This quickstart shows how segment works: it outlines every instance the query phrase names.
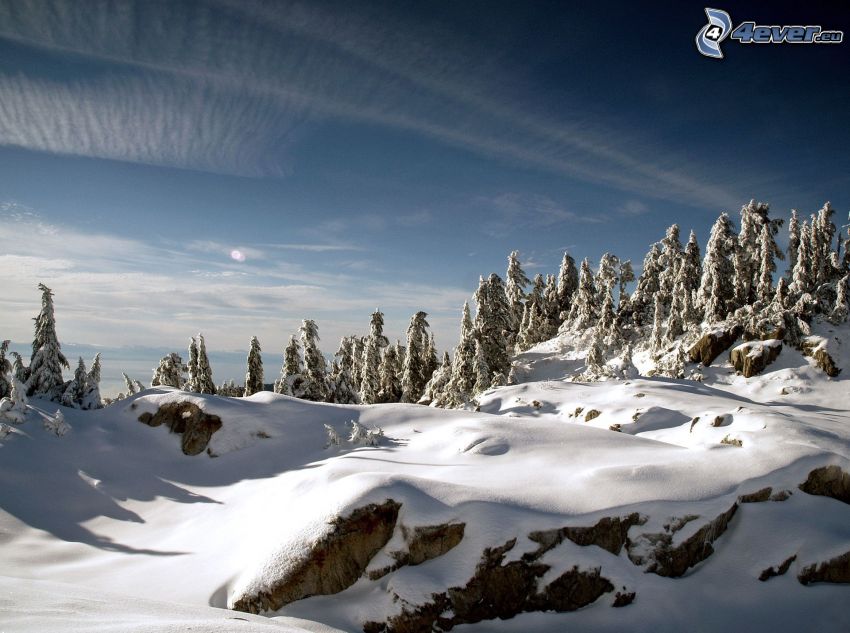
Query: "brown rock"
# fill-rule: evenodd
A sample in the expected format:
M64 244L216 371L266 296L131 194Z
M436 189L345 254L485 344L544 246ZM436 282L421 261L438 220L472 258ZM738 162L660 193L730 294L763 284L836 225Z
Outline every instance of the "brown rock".
M771 497L772 487L766 487L764 488L752 493L741 495L738 499L739 503L755 503L768 501Z
M739 324L731 328L727 329L719 328L705 333L692 347L689 351L689 355L692 362L700 362L705 366L709 366L721 353L729 348L739 337L744 329Z
M252 613L277 610L285 605L300 599L315 595L331 595L344 590L356 582L376 553L386 545L393 533L401 504L389 499L381 504L371 504L354 510L349 516L335 519L331 532L317 542L306 557L282 577L273 582L269 590L239 597L232 606L234 610Z
M465 523L457 523L420 527L416 527L411 530L405 526L401 528L407 546L405 550L390 553L396 562L389 566L369 572L369 579L376 580L404 566L414 566L444 555L459 544L463 538L465 530Z
M831 497L840 501L850 504L850 474L844 471L837 465L831 465L823 467L817 468L810 472L806 481L799 485L800 490L813 495L819 495Z
M147 412L140 415L138 419L149 426L156 427L165 424L172 432L181 434L181 445L183 453L187 455L197 455L205 450L213 434L222 427L222 422L219 416L207 414L194 403L187 401L171 402L161 405L156 413L152 414Z
M758 579L763 582L768 580L771 578L783 575L788 571L792 562L796 559L796 555L792 555L784 561L777 567L771 567L762 571Z
M801 584L806 585L816 582L839 583L850 583L850 551L822 563L808 566L802 569L798 575L798 579Z
M566 538L581 546L596 545L616 555L620 552L627 539L628 530L633 526L645 524L646 519L635 512L623 517L604 517L591 527L566 527L554 530L532 532L529 536L530 540L541 546L533 555L538 558L562 542Z
M590 409L585 415L585 422L588 422L600 416L601 412L595 409Z
M636 592L620 592L618 591L615 596L615 599L612 605L612 607L618 608L626 606L633 603L636 596Z
M841 370L827 351L827 340L820 337L812 336L803 339L801 346L801 350L804 355L811 357L815 360L815 364L826 373L829 377L837 377Z
M781 341L773 339L766 341L756 341L745 343L734 348L730 354L730 361L737 371L741 372L747 379L760 373L777 358L782 348Z

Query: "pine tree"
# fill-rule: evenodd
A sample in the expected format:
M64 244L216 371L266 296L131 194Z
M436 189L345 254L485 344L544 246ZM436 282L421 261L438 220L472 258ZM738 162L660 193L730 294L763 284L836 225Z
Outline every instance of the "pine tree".
M804 221L800 229L800 241L797 253L797 258L792 273L792 281L789 287L790 293L796 297L814 291L814 280L812 274L813 265L812 260L810 232L808 224Z
M426 384L436 370L440 367L440 363L438 359L435 337L433 333L425 333L423 336L423 374Z
M684 288L691 294L699 290L702 273L700 249L697 240L696 235L692 229L682 259Z
M126 396L135 395L139 391L134 381L130 379L126 372L122 372L122 376L125 384Z
M508 258L508 265L506 277L506 289L505 289L507 300L510 310L510 331L516 333L521 320L523 307L526 298L525 287L531 282L522 269L518 257L518 251L512 251Z
M264 390L264 384L263 367L261 355L261 348L258 340L256 336L252 336L247 361L247 369L245 381L244 398Z
M300 344L295 336L291 334L289 342L284 352L284 361L279 378L275 383L274 389L275 393L293 396L300 397L304 369L302 361ZM295 393L297 387L298 394Z
M773 294L772 277L776 269L774 261L774 246L772 238L770 234L770 225L765 223L762 229L760 243L760 250L761 258L759 279L756 296L758 300L765 304L770 303Z
M548 274L546 278L546 286L543 298L543 304L541 307L541 313L545 322L541 335L545 337L543 340L547 340L555 335L560 324L559 316L560 312L560 305L558 295L557 280L554 275Z
M22 357L18 353L14 351L10 353L14 359L13 366L13 380L18 380L23 386L27 383L30 375L29 368L24 365Z
M191 336L190 343L188 350L189 352L189 361L187 367L188 376L187 381L184 387L185 391L198 393L200 391L199 384L199 365L198 346L195 338Z
M635 291L630 298L630 309L632 313L632 318L636 325L642 325L651 319L653 313L651 309L654 305L654 298L660 289L660 276L662 269L661 259L662 251L657 243L652 245L644 258L642 271L637 280Z
M686 323L689 319L689 302L690 292L687 288L688 274L686 266L684 262L679 268L672 294L672 299L666 325L666 340L672 342L682 334L684 333Z
M61 351L56 332L52 291L43 284L39 284L39 288L42 292L42 310L35 319L35 334L32 347L33 351L29 368L29 380L27 386L27 395L40 394L52 399L60 397L60 390L64 383L62 375L62 367L70 368L67 360Z
M836 283L836 298L834 306L830 314L829 319L832 323L837 325L846 321L848 317L848 298L847 294L848 288L848 283L850 283L850 274L847 274Z
M474 371L474 361L476 345L474 326L470 315L469 304L465 301L462 312L460 339L455 349L452 364L451 377L445 391L445 406L455 407L464 405L471 399L476 379Z
M542 274L538 273L534 278L531 292L529 293L527 303L533 304L541 307L544 301L545 292L546 288L544 279ZM520 319L521 321L521 314Z
M722 213L714 223L706 249L706 253L703 265L703 272L698 293L698 305L703 311L705 320L710 322L724 319L734 302L734 289L730 283L734 278L734 270L733 259L735 252L735 237L731 221L726 213Z
M426 384L423 396L420 400L420 403L438 406L442 404L445 389L451 378L451 374L452 364L448 352L444 352L442 363L433 373L431 378Z
M383 334L384 322L384 315L378 308L371 314L370 327L370 338L375 339L379 351L385 348L389 345L389 339Z
M598 309L596 304L597 292L587 258L585 258L581 265L578 288L574 295L571 309L568 318L563 325L577 332L581 332L595 323L598 317Z
M328 395L328 384L325 359L318 348L319 337L318 328L314 320L309 319L303 320L299 330L304 354L304 364L305 370L301 398L312 401L320 402L325 401Z
M397 345L389 345L385 351L381 363L379 375L380 379L379 402L385 403L400 402L402 395L401 379L402 367L399 358Z
M160 386L168 386L180 389L186 382L184 375L186 367L183 363L182 358L175 352L171 352L160 360L159 364L153 375L151 382L151 387Z
M403 367L402 384L403 391L401 401L409 403L416 403L422 396L427 379L424 374L426 363L424 356L423 341L425 330L429 326L426 320L427 313L420 311L412 316L407 331L407 351Z
M379 402L380 384L380 357L379 342L376 337L371 335L367 338L366 342L362 367L362 381L360 385L360 395L361 399L364 404L373 404Z
M557 289L559 305L558 312L558 320L563 321L569 313L571 307L573 295L578 288L579 279L577 270L574 259L565 251L559 271Z
M205 346L205 341L203 335L198 333L198 373L197 377L198 385L197 392L204 394L216 394L216 389L212 376L212 372Z
M475 376L475 381L473 391L476 395L486 390L490 387L492 380L492 372L487 363L486 356L484 352L484 348L480 341L476 341L474 358L473 363L473 372Z
M791 218L789 224L788 264L789 277L792 274L797 262L798 254L801 242L800 226L797 209L791 209Z
M597 292L596 305L601 306L604 300L609 286L614 287L619 284L618 272L619 260L616 256L606 252L600 260L599 268L594 280L594 282Z
M663 300L659 292L655 297L653 328L652 329L650 345L652 350L656 351L661 349L663 340L664 330L664 309Z
M351 375L355 385L359 385L362 383L363 375L363 361L365 350L365 337L353 336L351 337L352 347L352 360Z
M532 312L536 309L536 305L531 302L527 302L524 307L522 319L516 342L516 350L520 352L527 350L534 344L530 342L531 337L529 330L530 321Z
M636 277L635 277L632 265L630 259L620 263L619 281L618 309L629 301L629 295L626 289L628 284L635 281Z
M86 387L81 404L81 408L86 410L102 408L103 404L100 392L101 368L101 357L99 352L94 358L92 362L91 367L86 377Z
M359 404L360 401L358 392L353 384L349 370L343 368L337 360L333 360L330 382L331 384L329 402L340 404Z
M587 371L598 376L605 373L606 362L605 357L604 333L600 327L595 327L593 335L586 359Z
M0 398L7 397L11 394L11 384L9 374L12 368L10 361L5 357L10 344L10 340L4 340L0 346Z
M600 317L596 327L601 330L605 344L611 346L618 344L620 340L620 335L616 321L616 314L614 310L613 288L615 282L612 278L609 282L605 290Z
M79 356L78 364L72 380L68 382L62 395L61 402L64 406L71 407L76 407L81 405L88 386L87 382L88 378L87 372L83 358Z

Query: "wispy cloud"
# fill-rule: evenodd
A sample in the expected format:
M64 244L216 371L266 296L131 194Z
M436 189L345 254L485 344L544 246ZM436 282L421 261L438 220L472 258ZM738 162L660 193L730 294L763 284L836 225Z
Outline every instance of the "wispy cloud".
M117 71L65 82L11 75L0 78L0 142L40 150L251 175L278 174L287 169L278 149L296 135L306 121L329 116L404 129L484 155L645 196L726 206L740 204L739 197L705 178L706 168L656 144L655 140L619 130L612 121L586 120L581 103L567 104L559 117L536 111L507 97L492 77L518 77L519 70L440 25L425 29L410 22L364 10L336 10L295 2L268 3L220 1L209 5L157 4L155 10L141 0L127 3L48 1L20 4L0 0L0 37L111 64ZM143 72L131 78L119 71L126 66ZM649 157L665 155L664 164Z
M578 222L595 224L605 222L606 217L595 214L582 214L571 210L547 196L536 194L527 194L511 192L506 192L493 197L479 197L474 202L476 206L485 210L488 218L483 223L483 231L492 237L503 237L517 227L540 228L553 227L569 222L573 223Z

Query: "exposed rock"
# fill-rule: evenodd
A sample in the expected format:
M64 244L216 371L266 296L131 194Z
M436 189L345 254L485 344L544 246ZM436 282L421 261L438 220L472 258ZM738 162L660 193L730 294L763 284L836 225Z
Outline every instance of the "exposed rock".
M611 606L617 608L626 606L633 603L636 596L636 592L626 592L624 586L624 591L616 593L614 602Z
M792 555L776 567L770 567L762 571L758 579L763 582L768 580L771 578L783 575L787 572L794 560L796 560L796 555Z
M712 422L712 427L719 427L725 424L730 424L733 417L729 414L724 414L722 415L716 416Z
M816 468L810 472L806 481L799 485L799 489L809 494L827 496L841 501L850 504L850 474L844 471L837 465L830 465L824 467Z
M741 372L746 379L760 373L777 358L782 348L782 342L777 339L762 341L752 341L737 346L731 350L730 361L737 371Z
M725 435L719 443L737 447L742 447L742 440L738 438L735 438L729 435Z
M407 546L406 550L393 552L389 555L396 561L392 565L379 569L370 571L368 575L370 579L376 580L406 565L415 566L443 555L458 545L464 537L465 523L456 523L432 526L416 527L412 529L402 526L402 532Z
M689 351L689 356L692 362L700 362L705 366L709 366L720 354L726 350L738 339L744 329L739 324L727 329L719 328L704 333L698 341L693 345Z
M845 553L820 564L813 564L802 569L798 575L798 579L801 584L806 585L817 582L838 583L850 583L850 551Z
M444 592L432 595L432 601L423 605L403 608L402 612L385 622L367 622L364 626L365 633L429 633L435 630L447 631L458 625L496 619L508 619L522 612L537 611L572 611L592 603L605 593L613 591L613 585L600 574L600 569L582 570L574 567L551 582L541 591L537 592L537 582L550 568L541 562L529 556L503 564L506 553L516 545L516 539L512 539L502 546L485 549L474 575L464 587L453 587Z
M788 490L781 490L771 495L770 500L774 502L779 502L786 501L792 494L792 492Z
M630 528L635 525L643 525L647 519L636 512L624 517L604 517L591 527L564 527L559 529L533 532L529 535L529 539L541 546L534 554L536 558L558 545L566 538L581 546L596 545L616 555L620 552L627 539L627 535Z
M617 432L622 432L622 429L621 424L617 423L614 424L609 426L609 430Z
M826 373L829 377L836 377L841 371L829 353L827 347L827 339L816 336L809 336L802 339L800 349L804 355L811 357L815 360L815 364Z
M149 426L156 427L165 424L172 432L181 434L181 445L183 453L187 455L197 455L205 450L213 434L222 427L222 422L219 416L206 413L195 404L188 401L166 403L160 406L156 413L152 414L148 412L141 414L138 419Z
M695 416L691 421L691 423L689 429L689 433L693 431L694 426L699 422L700 418L700 416Z
M601 412L595 409L590 409L585 415L585 422L588 422L600 416Z
M349 516L336 519L332 530L315 544L307 557L265 591L252 595L244 595L237 599L232 606L234 610L255 613L277 610L294 601L311 596L336 594L355 583L376 553L386 545L393 533L401 504L391 499L379 504L372 504L356 509Z
M768 501L771 497L772 487L765 487L755 492L742 495L738 498L739 503L755 503Z
M673 539L670 533L642 534L633 542L626 543L629 559L637 565L646 565L646 571L666 577L680 577L690 568L709 557L714 551L712 543L725 532L729 522L738 509L738 504L734 503L731 508L700 528L697 532L677 545L672 544Z

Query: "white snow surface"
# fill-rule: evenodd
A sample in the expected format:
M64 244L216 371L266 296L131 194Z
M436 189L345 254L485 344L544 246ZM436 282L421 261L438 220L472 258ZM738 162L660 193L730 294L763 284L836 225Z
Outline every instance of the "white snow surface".
M793 493L787 501L742 505L710 557L678 580L646 574L625 556L566 542L546 554L549 579L572 567L597 568L618 587L638 588L637 602L624 609L610 609L611 594L575 613L537 613L458 627L457 631L707 631L850 630L848 585L800 585L795 576L802 567L850 551L850 505L798 490L812 468L832 463L850 471L850 369L833 380L788 346L763 375L744 380L721 358L704 371L704 383L653 377L585 384L564 381L584 364L554 339L519 356L521 384L488 391L481 399L480 412L442 410L415 405L348 406L311 403L265 392L239 400L156 388L98 411L62 410L70 428L63 437L44 427L35 410L3 438L0 458L0 631L13 631L259 631L361 631L363 622L398 612L402 603L420 604L447 587L465 585L485 549L518 538L509 561L537 548L526 536L534 530L593 525L600 517L639 512L650 520L629 532L632 537L687 513L700 516L675 536L684 539L730 506L741 495L768 486ZM398 522L408 527L466 522L465 539L446 555L374 581L363 578L339 595L305 598L263 618L225 610L238 596L268 587L330 530L329 521L358 507L392 498L402 504ZM139 414L175 400L190 400L224 421L209 445L211 455L184 456L178 435L138 422ZM374 447L343 441L328 446L328 424L344 439L351 435L352 422L384 432ZM848 327L834 333L822 328L839 365L848 368ZM794 554L798 557L786 575L759 583L758 574ZM401 545L398 533L373 562L373 568ZM34 407L53 413L54 404L33 400ZM741 447L720 443L725 438L740 440ZM586 423L585 414L594 408L600 414Z

